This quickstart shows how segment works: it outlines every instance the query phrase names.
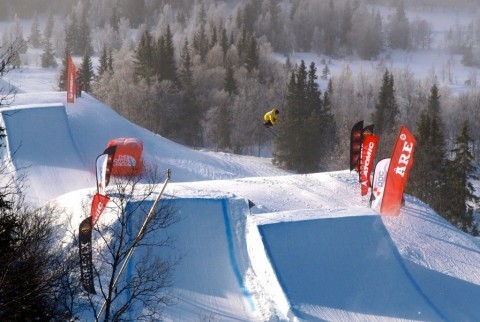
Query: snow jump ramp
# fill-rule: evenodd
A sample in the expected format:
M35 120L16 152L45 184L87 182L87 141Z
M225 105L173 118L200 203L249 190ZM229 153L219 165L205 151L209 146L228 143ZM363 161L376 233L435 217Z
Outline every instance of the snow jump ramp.
M1 120L6 130L6 155L4 152L2 157L11 159L17 173L35 173L35 176L29 176L27 182L28 196L42 196L43 200L34 200L38 202L45 202L67 191L72 191L88 186L95 186L95 180L87 169L78 150L71 132L64 104L46 104L44 105L31 105L15 106L0 110ZM55 182L54 185L45 186L45 182Z
M441 313L423 292L409 272L388 233L380 217L372 215L285 222L258 226L263 240L265 249L278 280L290 304L290 308L296 317L304 321L361 320L375 321L386 320L413 320L444 321L445 317Z

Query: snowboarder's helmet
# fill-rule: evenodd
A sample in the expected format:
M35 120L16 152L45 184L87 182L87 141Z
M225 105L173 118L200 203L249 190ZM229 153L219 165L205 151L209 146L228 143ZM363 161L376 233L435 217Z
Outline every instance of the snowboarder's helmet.
M276 114L280 114L280 111L276 109L274 109L274 113Z

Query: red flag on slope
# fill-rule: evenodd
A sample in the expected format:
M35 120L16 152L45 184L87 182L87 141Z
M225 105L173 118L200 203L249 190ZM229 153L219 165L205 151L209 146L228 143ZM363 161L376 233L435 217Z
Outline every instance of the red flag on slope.
M371 173L373 168L374 160L378 143L379 137L375 135L369 134L365 135L362 148L360 170L361 195L364 196L368 193L368 190L371 186Z
M98 193L96 193L93 198L92 202L91 211L91 226L93 227L106 207L106 206L110 199L109 197Z
M73 62L72 58L69 54L68 56L67 75L67 103L75 103L76 87L75 83L77 75L77 70L75 65Z
M404 189L408 179L409 172L413 164L413 156L416 140L406 127L402 126L395 145L387 175L384 194L380 210L381 215L386 215L399 216L401 205Z

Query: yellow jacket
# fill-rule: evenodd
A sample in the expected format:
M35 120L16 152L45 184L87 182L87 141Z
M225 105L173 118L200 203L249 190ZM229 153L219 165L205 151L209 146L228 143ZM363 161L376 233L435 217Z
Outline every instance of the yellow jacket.
M270 121L272 125L277 121L278 117L278 110L274 108L272 110L268 112L264 115L264 119L266 122Z

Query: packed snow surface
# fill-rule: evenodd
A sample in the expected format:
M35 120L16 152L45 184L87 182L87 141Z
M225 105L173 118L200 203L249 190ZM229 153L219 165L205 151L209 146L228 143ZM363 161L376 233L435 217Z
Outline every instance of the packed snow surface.
M90 198L96 187L95 160L111 139L122 137L140 138L144 144L145 164L158 166L161 171L172 170L172 180L165 190L182 219L167 230L176 239L176 248L170 252L183 258L173 272L170 292L176 303L164 311L166 321L266 321L270 320L333 321L480 321L480 246L477 240L453 227L419 200L406 195L406 202L399 217L382 217L368 207L368 198L361 198L357 174L344 171L298 175L274 168L269 159L193 150L132 124L89 95L84 95L76 103L67 105L65 92L38 92L18 93L10 107L1 109L1 121L7 132L7 145L0 154L5 161L11 157L15 171L28 174L27 201L37 205L53 201L73 214L72 224L75 228L84 217L81 203ZM86 311L81 319L92 320L92 316ZM109 218L107 210L100 221Z

